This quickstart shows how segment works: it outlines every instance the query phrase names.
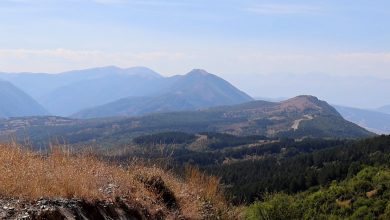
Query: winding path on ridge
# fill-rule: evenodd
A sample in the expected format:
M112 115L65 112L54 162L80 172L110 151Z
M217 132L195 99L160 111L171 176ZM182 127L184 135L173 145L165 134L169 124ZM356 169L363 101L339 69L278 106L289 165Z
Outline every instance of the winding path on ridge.
M312 115L304 115L304 118L299 119L294 121L292 126L290 127L295 130L297 130L298 129L300 124L302 121L311 120L314 118Z

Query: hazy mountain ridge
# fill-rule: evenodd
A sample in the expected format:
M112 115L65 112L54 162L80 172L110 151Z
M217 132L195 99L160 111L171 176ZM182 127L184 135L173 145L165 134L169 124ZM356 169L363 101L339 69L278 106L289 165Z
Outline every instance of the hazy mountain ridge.
M152 113L176 111L193 110L221 105L233 105L253 100L250 96L239 90L225 80L203 70L196 69L183 76L178 76L170 77L170 85L160 91L159 94L151 97L131 97L122 99L97 107L81 111L73 115L74 117L85 118L119 116L138 116Z
M59 88L75 83L82 81L96 79L109 76L113 76L114 77L119 75L124 76L141 76L153 78L157 78L161 77L159 74L145 67L120 68L113 66L109 66L105 67L101 67L79 70L74 70L60 73L56 74L23 72L21 73L0 73L0 79L8 81L12 83L16 86L22 89L27 93L33 97L38 100L42 99L45 96Z
M373 132L380 134L390 134L390 114L388 114L374 110L362 109L336 105L334 106L337 110L345 119L357 124Z
M383 106L377 109L379 111L385 113L390 114L390 105L386 105L384 106Z
M143 67L136 67L124 69L112 66L106 67L72 71L56 74L47 74L41 73L33 74L29 73L9 74L4 73L0 74L1 79L7 80L21 88L45 106L52 114L62 116L67 116L89 108L91 108L130 97L146 97L146 99L160 96L164 99L169 100L168 96L176 96L176 102L169 104L177 108L157 107L143 107L147 110L140 110L137 112L154 112L153 108L165 110L186 109L195 109L201 107L206 107L229 104L236 104L253 99L237 89L229 83L218 77L201 70L195 70L188 74L183 76L164 77L150 69ZM183 104L177 101L183 99ZM188 107L180 107L181 104ZM122 112L130 112L128 111L122 110ZM157 104L160 101L155 100Z
M10 83L5 81L0 81L0 117L12 117L29 116L48 115L49 113L37 102L31 97L21 90Z
M133 93L137 93L141 95L147 95L155 93L161 85L164 78L157 73L145 67L121 68L111 66L107 67L95 68L71 71L57 74L37 73L4 73L0 74L0 78L8 81L21 88L43 105L54 115L66 116L85 108L92 107L122 98L127 97Z

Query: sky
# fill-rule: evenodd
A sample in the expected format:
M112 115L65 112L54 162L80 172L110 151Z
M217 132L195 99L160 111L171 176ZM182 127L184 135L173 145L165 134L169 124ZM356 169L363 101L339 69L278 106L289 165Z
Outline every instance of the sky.
M0 0L0 72L43 72L56 73L69 70L111 65L123 67L146 66L166 76L185 73L195 68L203 68L228 80L252 96L267 97L286 97L309 92L335 103L368 108L381 105L390 104L390 92L383 83L390 81L390 1L386 0L298 0L141 0ZM371 95L357 96L359 90L373 90ZM297 87L302 86L307 78L314 86L302 89ZM354 101L346 101L345 89L349 90ZM354 87L344 87L352 82ZM288 84L294 80L300 83ZM332 85L337 80L334 90ZM321 86L327 80L326 86ZM360 89L359 85L366 85Z

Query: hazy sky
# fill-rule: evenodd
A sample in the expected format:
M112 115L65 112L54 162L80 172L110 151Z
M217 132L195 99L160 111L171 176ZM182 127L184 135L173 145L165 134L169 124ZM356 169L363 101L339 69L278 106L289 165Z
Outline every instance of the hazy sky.
M0 0L0 71L13 72L25 71L46 72L58 72L67 70L109 65L117 65L122 67L139 66L147 66L165 75L182 74L194 68L202 68L226 78L242 87L253 95L260 96L264 94L260 88L257 92L254 82L269 77L276 77L289 75L331 75L345 78L358 76L362 78L390 79L390 0L319 0L313 1L273 0L266 1L242 0L75 0ZM387 103L385 97L381 102L390 105L390 96ZM379 101L365 106L380 104Z

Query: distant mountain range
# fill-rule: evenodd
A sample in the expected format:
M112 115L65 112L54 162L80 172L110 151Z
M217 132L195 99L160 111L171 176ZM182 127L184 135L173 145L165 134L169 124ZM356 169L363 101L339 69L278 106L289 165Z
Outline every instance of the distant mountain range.
M2 81L0 79L0 118L15 117L27 116L31 116L48 115L49 113L39 104L32 98L24 92L16 87L12 84L8 82Z
M185 75L181 76L175 76L169 79L169 86L166 86L153 96L139 97L130 97L118 100L107 104L82 111L73 115L73 117L82 118L108 117L113 116L138 116L152 113L176 111L193 110L215 106L228 105L232 105L247 102L253 100L250 96L239 90L226 81L218 77L203 70L196 69Z
M23 89L45 107L52 115L66 116L70 115L83 109L92 107L106 103L135 94L140 95L149 95L157 92L162 86L163 77L151 70L143 67L138 67L123 69L116 67L103 67L84 70L73 71L56 74L51 74L39 73L33 74L29 73L11 74L0 74L0 78L6 80Z
M336 106L338 105L334 106L337 110L345 119L357 124L369 130L379 134L390 134L390 114L388 114L375 110L371 110L355 108L342 106Z
M377 109L379 111L385 113L390 114L390 105L385 105L387 106L383 106Z
M240 103L252 100L253 99L224 80L216 76L201 70L195 70L188 74L183 76L163 77L157 73L145 67L137 67L125 69L114 67L104 67L84 70L73 71L57 74L33 74L29 73L9 74L0 74L0 78L11 82L20 88L22 88L44 106L51 114L61 116L68 116L75 114L79 116L94 117L110 115L137 115L141 113L156 112L168 110L178 110L193 109L221 105L227 105ZM94 114L94 107L112 103L117 108L120 106L127 106L136 102L139 106L140 110L132 111L122 108L112 110L115 112L109 112L105 111L98 114ZM137 103L138 98L133 99L133 97L143 97L145 104ZM151 106L147 100L154 100ZM160 106L158 102L164 105ZM103 110L107 108L102 106Z

